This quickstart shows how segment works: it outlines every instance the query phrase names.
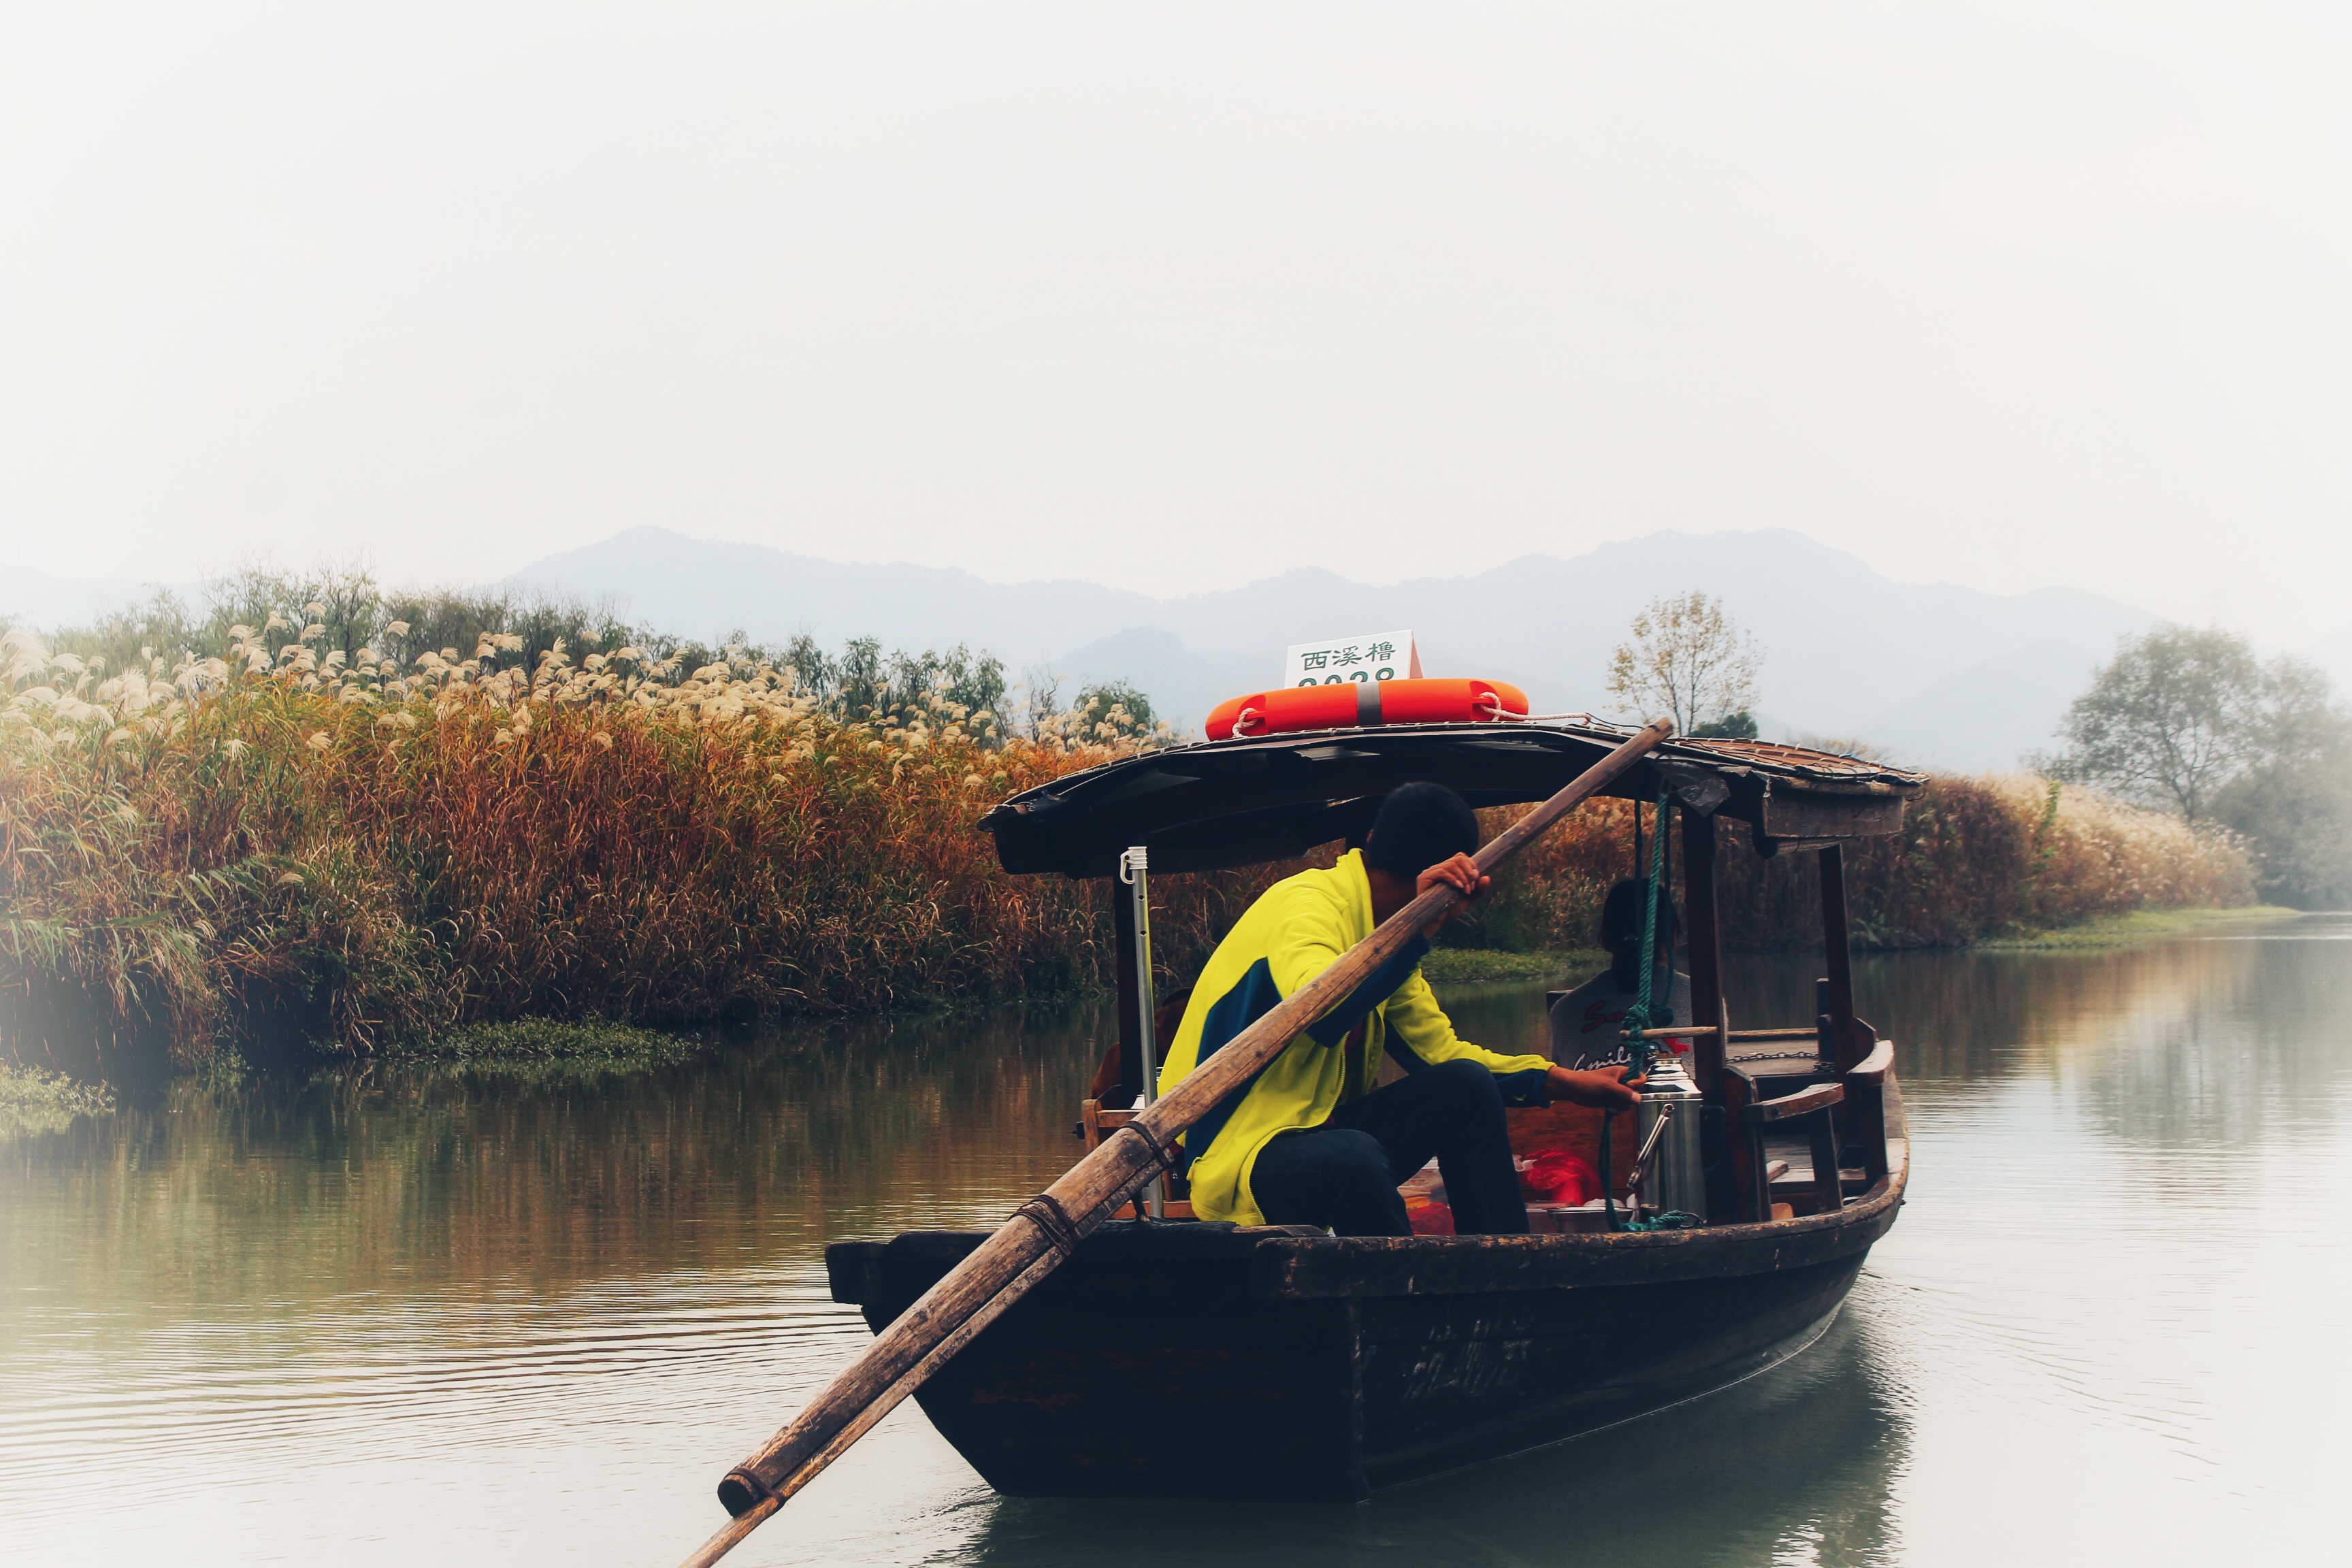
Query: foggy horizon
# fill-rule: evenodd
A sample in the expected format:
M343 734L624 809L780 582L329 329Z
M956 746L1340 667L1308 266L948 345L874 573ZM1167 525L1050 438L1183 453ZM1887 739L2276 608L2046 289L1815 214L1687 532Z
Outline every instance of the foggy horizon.
M481 590L522 575L562 554L604 544L639 529L675 535L690 542L748 545L838 566L964 572L989 586L1012 587L1065 583L1134 594L1170 604L1263 584L1302 570L1328 572L1350 585L1383 589L1414 582L1461 581L1492 573L1516 560L1573 559L1613 546L1630 546L1665 533L1700 539L1758 532L1788 532L1849 555L1893 584L1919 587L1958 587L1995 594L2032 594L2044 589L2094 595L2143 612L2147 607L2095 585L2065 582L1987 588L1949 578L1908 578L1881 570L1860 553L1790 529L1658 530L1584 542L1572 550L1535 549L1479 567L1374 577L1349 571L1346 563L1295 562L1226 584L1177 588L1120 584L1075 567L1015 576L950 562L925 562L897 556L863 559L825 550L703 533L685 526L646 522L582 539L491 576L388 573L368 549L299 555L268 549L199 565L199 569L175 578L101 574L42 574L64 584L121 583L135 584L134 595L161 590L186 595L249 571L299 576L306 573L363 572L387 590L425 592ZM2255 638L2259 647L2294 651L2295 647L2268 634ZM0 615L12 607L0 602Z
M2352 631L2337 586L2352 566L2344 420L2347 113L2333 85L2349 23L2287 8L1752 12L1560 13L1542 8L920 6L572 10L508 5L325 16L297 8L117 5L0 19L0 520L10 562L61 577L188 582L260 553L295 566L365 552L388 582L477 584L639 525L852 563L959 567L996 584L1065 577L1176 597L1318 565L1367 584L1457 575L1656 533L1792 529L1900 582L2086 589L2170 618L2300 647Z

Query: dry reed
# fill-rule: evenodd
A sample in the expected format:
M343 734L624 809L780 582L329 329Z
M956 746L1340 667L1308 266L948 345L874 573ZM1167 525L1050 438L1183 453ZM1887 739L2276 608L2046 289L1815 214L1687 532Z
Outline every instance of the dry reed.
M322 1040L356 1049L478 1021L539 1016L676 1022L954 995L1060 989L1107 972L1108 907L1100 889L1055 879L1004 878L972 822L996 798L1133 748L1123 715L1046 720L1033 737L989 746L970 732L973 716L941 701L899 723L844 722L796 691L791 669L723 661L684 672L625 648L578 658L558 647L531 672L497 668L498 640L422 655L405 670L369 651L318 657L304 627L273 657L258 632L240 627L229 658L107 673L11 632L0 735L0 982L19 1037L55 1058L169 1054L191 1061L225 1041ZM1191 925L1224 919L1240 883L1172 878L1165 942L1181 963Z
M1902 832L1861 842L1846 853L1849 898L1856 940L1866 948L1900 948L1953 945L2139 910L2242 906L2254 900L2250 859L2235 836L2031 776L1958 777L1936 777L1907 809ZM1633 806L1627 802L1595 803L1533 849L1503 879L1479 936L1507 948L1565 949L1595 946L1600 901L1612 881L1633 873ZM1730 946L1806 947L1820 942L1819 884L1811 854L1759 857L1744 826L1725 823L1718 835L1724 931ZM1516 814L1487 813L1490 829Z
M688 671L630 647L577 657L559 643L530 670L499 667L500 635L396 663L373 649L317 651L317 626L235 627L227 657L107 670L11 631L0 647L0 1009L16 1050L83 1070L300 1040L357 1050L494 1020L550 1016L677 1023L956 996L1020 995L1102 982L1110 973L1108 892L1102 885L1003 875L973 822L993 800L1139 745L1123 714L1047 719L1029 736L997 742L988 718L939 700L881 721L852 721L798 691L793 669L732 656ZM1858 921L1868 940L1893 945L1949 942L2119 910L2247 900L2246 859L2230 841L2035 781L1943 779L1915 807L1906 831L1861 850L1853 870ZM1472 939L1518 949L1590 946L1601 893L1629 864L1629 805L1598 802L1513 868ZM1155 880L1155 950L1178 984L1277 867ZM1811 869L1735 848L1725 856L1728 928L1769 942L1811 940Z

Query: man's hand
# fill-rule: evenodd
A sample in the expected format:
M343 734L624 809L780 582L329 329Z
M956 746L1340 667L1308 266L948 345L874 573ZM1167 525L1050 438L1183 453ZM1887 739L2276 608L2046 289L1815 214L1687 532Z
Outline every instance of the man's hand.
M1589 1070L1573 1070L1556 1065L1549 1069L1548 1083L1552 1097L1585 1106L1629 1110L1638 1107L1641 1100L1640 1090L1647 1077L1628 1078L1631 1068L1624 1067Z
M1423 935L1433 940L1444 925L1491 886L1491 879L1480 873L1474 859L1467 853L1458 853L1448 859L1429 868L1417 877L1414 891L1416 897L1442 885L1454 887L1464 898L1433 923L1424 928Z

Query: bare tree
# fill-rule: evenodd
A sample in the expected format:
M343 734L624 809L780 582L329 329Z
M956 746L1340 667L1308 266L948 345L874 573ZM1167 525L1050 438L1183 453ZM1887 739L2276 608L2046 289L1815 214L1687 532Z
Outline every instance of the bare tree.
M1053 672L1045 663L1030 666L1013 689L1022 692L1020 711L1012 727L1031 740L1038 740L1045 731L1053 728L1054 721L1063 711L1062 687L1068 677Z
M1762 657L1755 643L1724 611L1719 600L1697 591L1656 599L1633 619L1629 639L1615 649L1610 661L1607 689L1645 718L1663 710L1672 714L1679 731L1687 734L1711 723L1729 720L1746 721L1757 700L1756 677Z

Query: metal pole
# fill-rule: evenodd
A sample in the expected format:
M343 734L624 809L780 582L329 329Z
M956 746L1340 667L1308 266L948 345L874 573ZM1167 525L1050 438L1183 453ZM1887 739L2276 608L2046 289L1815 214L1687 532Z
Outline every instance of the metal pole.
M1158 1068L1154 1033L1156 1007L1150 930L1147 847L1137 845L1121 853L1118 879L1129 888L1135 935L1136 1040L1141 1074L1141 1096L1146 1108L1156 1100ZM1165 1184L1157 1177L1147 1186L1145 1194L1150 1213L1154 1219L1165 1219Z
M1629 1184L1629 1193L1638 1215L1639 1205L1639 1192L1647 1164L1674 1113L1674 1107L1670 1104L1660 1105L1657 1118L1637 1152L1633 1172Z

